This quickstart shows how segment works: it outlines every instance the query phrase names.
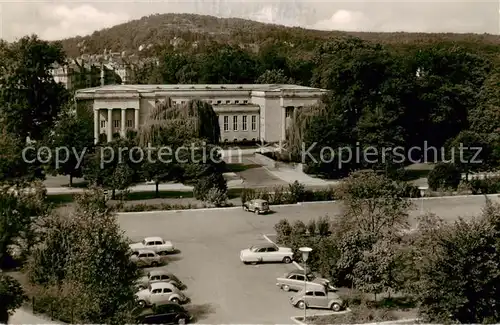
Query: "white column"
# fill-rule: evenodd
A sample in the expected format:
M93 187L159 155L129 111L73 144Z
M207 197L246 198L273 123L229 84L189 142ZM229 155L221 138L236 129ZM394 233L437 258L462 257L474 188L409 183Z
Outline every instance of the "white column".
M96 144L99 140L99 116L100 112L98 109L94 109L94 141Z
M137 130L139 129L139 109L137 108L135 109L134 110L134 129Z
M121 122L120 127L121 125L121 131L122 137L125 137L125 132L126 114L126 108L122 108L121 111Z
M112 113L113 111L110 107L108 110L108 119L107 124L108 122L107 129L107 138L108 142L111 142L112 140L113 135L112 128Z
M286 140L286 107L282 107L281 114L281 140L284 141Z

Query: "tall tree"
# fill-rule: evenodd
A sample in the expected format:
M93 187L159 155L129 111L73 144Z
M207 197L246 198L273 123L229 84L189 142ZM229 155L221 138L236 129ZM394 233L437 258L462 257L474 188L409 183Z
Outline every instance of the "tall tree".
M421 318L427 322L489 323L498 323L500 319L500 313L497 307L500 302L500 289L498 285L500 281L500 244L499 240L500 228L500 208L488 202L483 214L480 218L468 222L462 219L458 221L452 226L444 228L435 238L433 245L427 249L425 263L420 262L421 267L420 280L416 289L416 294L419 298ZM434 249L434 254L429 254L430 248Z
M121 191L126 189L132 185L143 181L142 166L145 158L144 151L137 146L135 140L118 138L105 145L97 146L93 152L89 152L85 158L85 164L82 170L84 179L95 185L103 187L112 191L112 199L115 199L116 191Z
M85 117L79 117L70 112L64 112L56 124L53 132L49 137L49 144L53 151L52 153L54 158L50 167L54 174L65 175L69 175L69 186L73 186L73 178L78 177L82 177L83 166L84 164L83 160L87 152L92 152L94 144L93 129L93 122Z
M25 255L26 251L31 249L32 244L31 239L32 226L35 220L49 211L45 203L46 192L44 187L40 183L36 183L28 190L21 188L15 188L7 187L0 189L0 266L2 265L6 257L10 252L9 247L14 244L20 244L20 251L21 255Z
M267 70L257 78L256 83L261 84L293 84L295 83L293 79L285 75L285 73L282 69L278 70L272 69L274 70Z
M27 265L27 276L34 285L53 289L45 292L47 298L52 300L54 308L59 308L58 314L72 314L74 323L91 323L124 324L132 322L132 312L135 306L135 290L134 283L138 277L138 269L130 259L128 240L120 229L115 215L106 207L102 190L92 189L78 196L76 211L69 216L53 214L40 220L40 234L43 235L41 243L35 247ZM62 298L71 304L72 308L57 303Z
M20 307L27 298L19 282L10 276L6 275L0 273L0 324L8 324L9 316L15 310Z
M65 57L61 44L54 44L40 40L35 36L21 38L16 42L2 47L0 70L0 102L3 119L8 131L24 140L28 136L33 140L42 140L45 134L50 131L63 105L68 100L68 93L63 85L55 82L50 70L53 64L64 64Z

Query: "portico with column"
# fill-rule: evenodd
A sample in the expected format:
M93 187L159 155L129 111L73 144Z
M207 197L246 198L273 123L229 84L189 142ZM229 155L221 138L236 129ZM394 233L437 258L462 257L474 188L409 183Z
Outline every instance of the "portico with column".
M131 129L138 130L139 124L139 108L128 108L123 107L119 108L94 108L94 134L95 144L99 141L100 134L106 134L107 141L110 142L113 140L113 134L119 132L121 137L125 137L127 129ZM134 121L133 125L129 126L132 123L127 123L127 112L130 112L132 109L134 112ZM114 121L112 117L117 115L113 112L119 113L117 112L120 111L120 122L118 127L113 125Z

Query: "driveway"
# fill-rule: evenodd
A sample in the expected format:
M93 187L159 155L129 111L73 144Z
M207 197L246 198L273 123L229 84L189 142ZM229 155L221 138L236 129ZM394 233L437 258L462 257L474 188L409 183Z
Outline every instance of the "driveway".
M252 167L235 173L244 180L243 185L249 187L266 187L271 188L276 186L287 185L288 183L281 179L271 174L266 168L262 167ZM239 163L243 165L254 166L258 163L252 159L254 156L242 156L240 161L237 157L233 157L232 163Z
M282 292L275 285L275 278L293 269L293 265L273 264L250 266L242 264L239 259L239 251L253 244L264 242L262 235L274 233L274 226L281 218L286 218L290 221L301 220L305 221L327 215L334 217L341 212L341 205L337 203L317 203L290 206L274 207L276 213L268 215L257 215L244 212L240 209L175 211L161 212L120 214L118 219L122 228L131 239L139 240L147 236L161 236L166 240L170 240L181 250L181 254L169 256L170 261L166 268L179 276L188 287L186 293L192 298L189 307L200 323L244 323L279 324L290 323L290 316L302 315L300 311L289 305L288 301L290 294ZM435 213L449 221L456 220L458 216L471 216L480 213L485 201L483 196L420 200L415 200L415 208L411 213L413 225L420 210L420 203L424 201L424 211ZM492 199L495 203L500 201L497 197Z

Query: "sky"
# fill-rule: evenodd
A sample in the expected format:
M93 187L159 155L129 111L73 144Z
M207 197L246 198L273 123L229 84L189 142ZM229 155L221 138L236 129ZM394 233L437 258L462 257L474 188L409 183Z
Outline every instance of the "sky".
M37 0L0 0L0 38L11 41L29 34L36 34L45 40L55 40L89 34L95 31L147 15L157 13L194 13L211 15L221 17L236 17L252 19L257 21L325 30L389 32L438 32L481 33L500 34L499 14L499 0L477 1L440 1L422 0L418 1L400 0L387 1L357 0L346 2L327 0L320 1L314 0L173 0L98 1L55 0L49 1Z

